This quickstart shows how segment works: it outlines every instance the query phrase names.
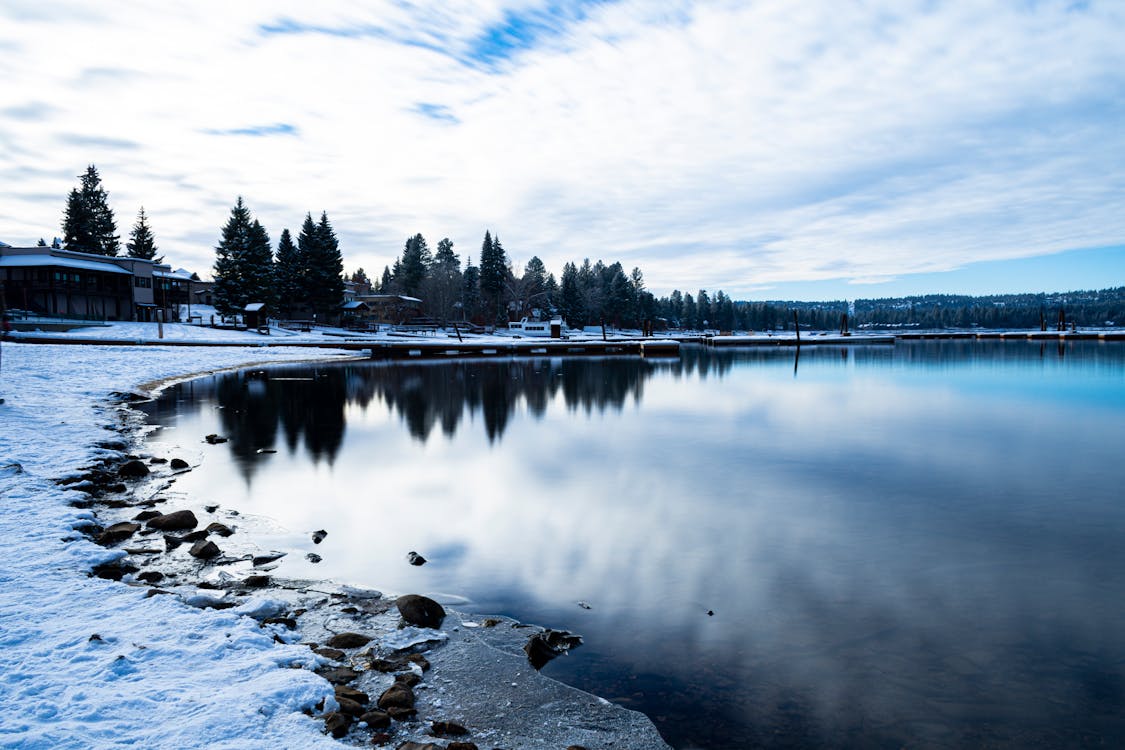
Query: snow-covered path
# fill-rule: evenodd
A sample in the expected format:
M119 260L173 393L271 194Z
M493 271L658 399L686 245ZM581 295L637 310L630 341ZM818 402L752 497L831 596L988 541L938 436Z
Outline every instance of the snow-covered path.
M339 748L339 744L322 734L322 723L301 713L332 693L329 684L309 671L282 668L311 661L313 656L307 647L274 643L270 634L234 611L197 610L170 596L145 597L146 589L82 575L82 570L123 553L102 549L74 530L92 515L67 503L76 496L53 481L114 452L95 445L115 437L116 407L106 405L109 394L163 378L257 362L306 359L331 353L297 348L245 349L28 345L4 341L0 377L0 443L0 746L8 748L95 748L125 745L186 748Z

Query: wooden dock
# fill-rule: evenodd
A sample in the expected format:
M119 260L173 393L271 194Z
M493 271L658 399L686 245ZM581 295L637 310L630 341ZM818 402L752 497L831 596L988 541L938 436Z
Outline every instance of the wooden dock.
M1116 330L1103 332L1089 331L978 331L938 331L899 333L895 336L900 340L991 340L1014 341L1053 341L1057 342L1076 341L1125 341L1125 331Z
M580 340L538 339L514 339L510 341L428 341L424 340L385 342L372 342L361 347L370 350L372 359L442 359L463 357L542 356L554 357L628 355L647 357L679 357L679 341L667 339Z

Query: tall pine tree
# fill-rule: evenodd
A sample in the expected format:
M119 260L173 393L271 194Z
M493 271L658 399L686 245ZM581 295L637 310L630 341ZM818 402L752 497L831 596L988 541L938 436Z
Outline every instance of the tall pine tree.
M111 256L116 256L120 248L113 211L108 207L108 195L101 185L101 181L95 166L91 164L81 178L81 189L73 189L68 197L62 226L65 246L68 250Z
M163 263L163 257L156 257L157 248L154 243L154 236L148 222L143 206L139 210L137 219L131 231L129 240L126 245L128 257L152 260L158 263Z
M275 287L278 303L278 310L285 315L291 315L305 305L303 277L304 266L297 247L293 242L288 228L282 230L277 249L275 263Z
M216 260L213 268L215 308L223 315L239 314L249 302L273 303L273 263L268 234L258 221L252 218L240 195L226 224L222 229L220 242L216 247Z
M498 237L493 238L487 230L482 244L480 264L480 287L487 314L497 323L507 323L507 316L503 307L504 293L508 272L506 255Z
M396 276L403 293L409 296L418 296L421 292L424 283L429 275L432 258L426 241L422 235L418 233L406 241L402 255L400 268Z
M311 231L310 241L306 240L306 245L309 249L304 258L306 273L306 291L308 302L314 313L321 321L337 318L343 303L343 262L336 235L328 219L326 212L322 212L320 220ZM311 223L310 215L302 229L302 238ZM301 236L297 247L301 248Z

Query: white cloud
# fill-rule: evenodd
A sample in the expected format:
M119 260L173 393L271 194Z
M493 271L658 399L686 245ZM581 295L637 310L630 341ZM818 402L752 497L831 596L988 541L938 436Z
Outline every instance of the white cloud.
M536 11L535 3L494 1L417 7L409 4L299 3L112 4L95 16L81 5L52 2L4 5L0 86L0 236L17 244L57 234L64 198L87 162L98 163L124 235L143 202L169 259L207 271L218 230L239 193L276 238L284 225L296 229L306 211L327 210L342 238L346 266L381 270L417 230L435 242L447 234L475 258L485 227L499 232L515 261L537 254L557 273L566 260L597 256L643 267L650 289L723 288L736 295L765 283L831 278L874 279L1125 241L1124 137L1120 130L1125 9L1118 5L928 3L633 3L592 7L508 59L482 57L481 37L509 14Z

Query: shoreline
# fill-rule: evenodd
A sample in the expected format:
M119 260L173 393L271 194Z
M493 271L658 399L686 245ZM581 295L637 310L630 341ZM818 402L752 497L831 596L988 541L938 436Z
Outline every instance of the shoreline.
M138 513L182 510L181 504L160 497L175 481L178 472L167 473L169 457L154 456L146 443L145 416L129 402L154 398L171 385L217 373L281 364L275 360L258 360L202 369L190 374L167 374L139 383L125 392L105 393L101 408L120 414L114 429L118 437L90 450L116 453L87 466L86 477L62 476L64 491L92 490L80 504L93 510L81 531L86 538L95 537L117 523L138 524L138 529L105 547L106 559L97 572L144 591L145 599L174 599L203 611L225 611L250 619L272 641L309 650L299 666L328 680L323 698L304 711L318 716L318 727L343 737L343 741L426 747L470 748L474 739L489 747L546 746L668 748L647 717L548 678L532 668L523 649L531 635L546 630L501 618L472 617L448 608L440 630L408 626L402 630L394 602L376 592L353 589L324 580L304 581L268 578L269 562L234 575L226 572L247 561L214 559L224 564L198 563L184 551L211 538L221 550L226 535L217 530L200 534L162 550L159 535L141 533L146 523L130 520ZM414 695L411 706L403 706L394 718L386 711L370 716L371 730L354 729L356 716L370 713L362 699L374 706L379 696L404 683ZM141 481L111 481L129 462L140 462L153 473ZM332 647L332 636L355 631L372 640L348 650ZM332 355L285 360L285 364L350 359ZM221 523L214 509L199 519L198 528ZM219 586L206 575L217 572L225 581ZM463 737L453 734L462 727L470 733ZM223 509L237 519L238 509Z

